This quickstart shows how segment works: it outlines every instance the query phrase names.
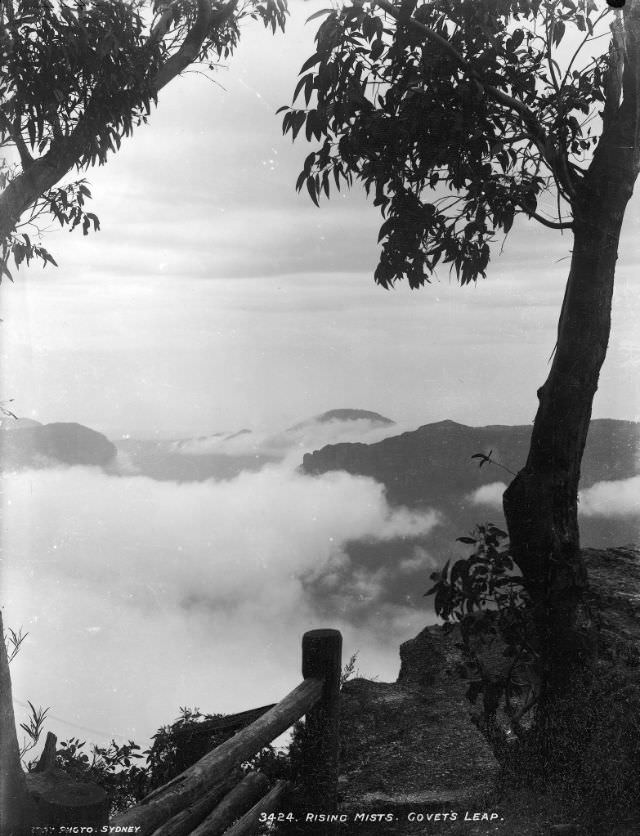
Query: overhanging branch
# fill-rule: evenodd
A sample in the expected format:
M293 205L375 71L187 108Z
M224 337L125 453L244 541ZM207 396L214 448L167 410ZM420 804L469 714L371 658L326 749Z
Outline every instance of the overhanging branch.
M170 24L174 14L174 9L176 4L175 1L169 4L163 11L155 25L153 27L150 34L148 43L152 44L160 42L165 36L169 30Z
M194 25L189 31L177 52L171 56L167 60L160 68L153 82L153 86L156 93L165 86L191 64L198 56L208 32L211 19L211 9L210 0L198 0L198 11Z
M569 229L573 229L573 222L557 222L551 221L547 219L535 212L529 214L529 216L533 218L541 224L552 229L560 230Z
M567 167L561 151L557 150L544 128L533 112L521 101L490 84L483 77L447 40L424 24L412 17L404 18L395 6L388 0L374 0L375 4L401 24L409 26L428 40L438 45L450 55L464 72L477 83L481 90L498 103L519 115L530 137L569 198L575 197L576 191L572 176Z
M5 115L0 113L0 128L9 136L11 141L15 146L19 154L22 167L25 172L33 163L33 158L22 136L19 125L19 119L16 124L12 125L9 119Z
M156 93L165 86L197 59L212 24L222 25L233 13L237 5L237 0L232 0L214 15L212 9L210 0L198 0L198 12L194 23L177 52L169 57L159 70L153 82L153 86ZM155 30L157 36L163 37L162 28L167 26L167 22L161 20Z
M6 240L15 228L21 215L73 168L77 164L95 133L92 117L85 112L69 135L62 135L54 129L54 137L47 152L36 160L32 158L21 136L17 138L12 126L4 116L5 123L0 125L4 131L9 133L20 154L23 171L11 181L0 195L0 242ZM158 72L153 82L154 91L158 91L196 60L212 25L221 25L235 11L237 0L232 0L214 15L212 11L211 0L197 0L197 11L196 18L176 53L170 56ZM161 35L161 29L155 28L156 37ZM86 110L91 111L91 102Z

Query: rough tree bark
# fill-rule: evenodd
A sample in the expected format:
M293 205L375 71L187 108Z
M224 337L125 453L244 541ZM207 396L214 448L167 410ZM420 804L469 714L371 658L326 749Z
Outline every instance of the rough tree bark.
M587 647L577 622L587 578L581 556L577 514L580 468L600 373L606 354L611 324L611 305L622 220L640 168L640 0L633 0L628 5L618 35L624 36L624 50L619 49L617 65L610 72L618 79L610 85L601 139L587 174L579 184L572 207L574 241L571 265L558 327L557 344L549 376L538 392L539 403L527 462L504 494L504 507L514 558L527 580L535 605L543 658L543 678L550 691L569 682L576 665L582 662Z
M27 789L25 776L22 770L13 707L11 681L7 654L4 639L2 616L0 611L0 833L8 835L19 832L23 824L24 811L27 797Z

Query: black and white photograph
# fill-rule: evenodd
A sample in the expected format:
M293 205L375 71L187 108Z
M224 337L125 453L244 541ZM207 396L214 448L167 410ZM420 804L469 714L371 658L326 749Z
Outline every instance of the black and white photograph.
M0 836L133 833L142 836L633 836L640 831L640 203L634 189L640 169L640 0L0 0L0 782Z

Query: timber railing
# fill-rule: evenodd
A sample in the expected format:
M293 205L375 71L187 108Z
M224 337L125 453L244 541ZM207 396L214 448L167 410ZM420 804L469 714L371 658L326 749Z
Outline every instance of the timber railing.
M301 785L313 788L314 797L310 805L329 814L336 811L339 743L339 703L342 636L337 630L324 629L307 632L302 639L302 682L278 703L229 717L200 724L202 731L234 730L249 721L253 721L166 784L152 792L137 805L112 819L110 825L122 832L135 832L141 836L247 836L256 832L260 823L268 814L282 809L281 805L291 786L285 780L279 780L269 789L266 776L259 772L250 772L239 780L237 769L302 717L306 717L302 766Z

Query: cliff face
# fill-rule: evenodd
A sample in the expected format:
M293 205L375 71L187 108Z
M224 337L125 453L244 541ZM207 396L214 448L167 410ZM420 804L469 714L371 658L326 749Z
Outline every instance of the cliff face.
M407 811L457 811L458 822L440 820L432 827L442 834L540 834L551 824L573 820L565 808L549 812L542 800L524 815L518 802L495 793L498 766L487 743L469 717L473 708L464 695L471 675L457 646L457 631L446 632L438 625L432 625L400 647L401 667L397 683L381 683L358 679L346 683L343 692L342 715L341 807L346 811L365 810L392 812L396 819L386 832L400 834L429 832L426 817L421 826L408 820ZM594 741L587 743L601 753L587 751L599 782L610 780L611 763L628 766L628 743L637 739L637 709L640 698L640 548L630 547L584 551L590 580L589 603L598 642L597 671L616 691L604 693L605 704L601 725L589 729ZM495 820L465 823L465 830L457 830L467 810L498 811ZM626 835L640 832L640 821L610 821L607 832ZM609 705L622 705L621 713L612 726ZM488 661L496 666L505 663L498 651ZM374 825L363 825L352 832L374 833ZM578 735L585 734L583 726L575 731ZM596 828L585 833L605 832Z
M590 549L582 550L589 576L591 597L590 604L596 623L599 645L600 656L629 673L638 669L640 675L640 546L629 546L602 550Z
M599 665L610 670L614 669L621 678L640 685L640 548L635 545L604 550L584 549L583 553L589 578L588 610L593 623ZM458 631L445 632L440 625L432 625L425 628L417 637L404 643L400 649L401 664L398 683L418 685L427 689L446 681L468 681L468 672L462 655L456 645L460 640ZM496 646L482 655L482 661L487 670L499 676L500 667L510 663L502 657L500 646Z
M61 464L67 465L106 466L115 458L117 451L115 446L102 434L77 423L52 423L50 424L6 429L0 432L0 466L3 470L36 467L49 467Z

